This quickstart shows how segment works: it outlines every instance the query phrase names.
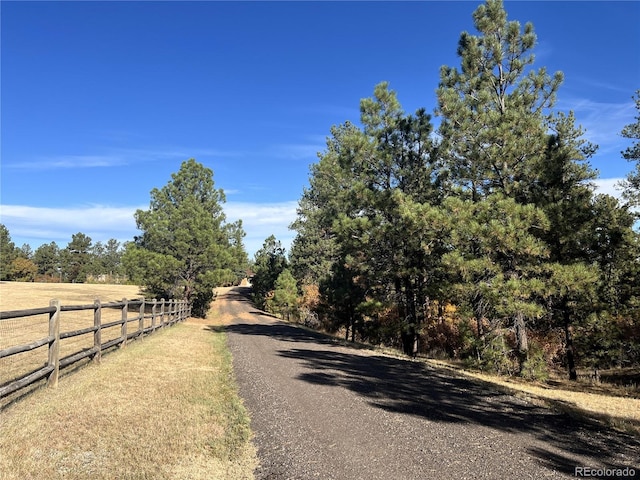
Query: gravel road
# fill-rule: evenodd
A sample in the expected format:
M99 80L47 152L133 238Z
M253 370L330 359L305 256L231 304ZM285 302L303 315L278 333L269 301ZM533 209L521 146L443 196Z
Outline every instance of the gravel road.
M367 350L342 346L329 338L282 322L258 310L247 300L248 288L237 287L221 291L218 298L220 310L231 319L226 329L241 397L249 411L260 464L255 473L256 479L360 479L364 480L391 479L517 479L576 478L576 468L604 469L635 468L635 478L640 478L640 443L637 439L555 413L522 400L417 361L386 356Z

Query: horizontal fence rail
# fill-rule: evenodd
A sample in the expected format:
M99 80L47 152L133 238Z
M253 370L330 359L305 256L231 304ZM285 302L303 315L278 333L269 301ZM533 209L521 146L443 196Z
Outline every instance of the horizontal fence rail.
M97 298L93 304L77 305L61 305L59 300L51 300L48 307L0 312L0 327L4 321L13 319L17 326L16 342L23 341L17 339L32 335L27 342L0 349L0 373L4 369L1 360L47 348L46 361L37 368L14 376L9 368L9 378L0 377L0 400L46 378L46 384L51 387L56 387L60 370L87 358L100 363L102 352L117 346L124 349L129 341L143 338L158 330L184 320L192 314L189 304L183 300L150 300L140 299L103 303ZM26 327L20 329L21 321L40 315L48 315L48 335L39 338L36 329L32 332ZM91 335L93 338L90 346L83 346L65 355L61 357L61 343ZM106 310L120 310L117 320L103 322ZM4 333L7 329L0 329L0 347L12 341L11 335ZM71 322L71 312L83 312L92 311L92 318L77 319L77 314ZM102 339L105 331L116 331L115 338ZM66 329L86 321L92 325L70 330Z

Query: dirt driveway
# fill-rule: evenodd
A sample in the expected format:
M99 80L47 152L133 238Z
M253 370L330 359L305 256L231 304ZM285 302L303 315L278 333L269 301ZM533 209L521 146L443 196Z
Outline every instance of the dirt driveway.
M289 325L256 310L246 297L248 289L240 287L221 291L218 307L227 319L228 340L241 395L249 411L260 463L254 475L259 479L395 479L509 479L576 478L576 468L601 469L635 468L637 479L640 475L640 441L590 424L584 424L471 381L454 377L450 373L419 362L385 356L366 350L345 347L324 336Z

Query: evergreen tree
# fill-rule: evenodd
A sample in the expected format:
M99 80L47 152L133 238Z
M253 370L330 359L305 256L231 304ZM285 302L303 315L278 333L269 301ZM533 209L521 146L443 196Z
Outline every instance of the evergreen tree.
M516 340L516 352L521 370L528 357L528 337L525 330L527 321L541 317L544 311L536 299L544 291L543 266L548 255L547 246L530 232L532 224L543 230L548 228L547 220L542 211L531 205L522 205L500 194L495 194L479 202L451 197L445 201L445 207L453 220L451 242L455 249L444 255L445 264L458 274L460 281L458 288L464 300L470 305L478 323L479 333L482 334L481 321L486 317L494 319L494 328L510 323L514 326ZM478 305L485 305L485 310L480 311Z
M221 206L225 199L223 191L215 189L212 170L191 159L182 163L180 169L163 188L151 190L150 210L138 210L135 215L137 227L144 233L126 246L124 262L132 280L144 286L149 295L167 298L183 298L191 303L193 316L205 317L212 299L214 287L222 284L232 275L233 261L228 233L224 226L225 216Z
M629 173L626 179L623 183L624 191L624 197L633 205L640 206L640 90L637 90L634 99L637 111L636 122L625 126L621 133L623 137L634 140L634 143L621 153L626 160L636 162L635 169Z
M570 115L559 114L554 117L553 133L548 136L546 153L537 166L537 181L529 186L526 196L526 200L540 207L545 213L550 224L547 230L535 229L534 234L545 242L549 250L548 281L549 288L542 297L546 309L545 316L547 328L551 329L561 327L564 333L566 363L570 379L577 380L576 357L572 333L573 327L583 324L594 302L594 286L599 273L591 264L588 245L592 236L593 206L593 187L590 182L598 175L589 165L587 161L597 148L582 138L583 131L575 126L574 115Z
M246 235L243 226L242 220L237 221L226 225L226 232L229 239L230 245L231 264L230 269L232 271L232 275L229 280L234 284L238 284L242 279L246 277L249 262L243 241L243 239Z
M289 320L292 313L295 317L297 313L297 304L298 290L296 281L289 269L285 268L278 276L274 285L274 294L271 302L277 312L281 314Z
M281 273L287 268L287 260L285 254L285 250L274 235L270 235L265 241L262 248L256 252L253 268L254 272L254 276L252 282L254 295L254 299L259 306L263 309L267 304L267 298L273 294L276 282Z
M440 131L442 142L440 148L459 194L475 203L483 203L495 197L483 211L500 215L514 215L508 220L520 229L523 241L516 241L509 226L500 226L501 217L486 218L488 225L497 227L490 235L495 252L504 252L502 258L491 255L487 259L486 238L472 237L464 252L458 252L458 258L477 266L490 260L489 277L504 279L490 282L491 288L486 292L473 294L477 315L483 314L478 307L487 304L489 297L494 302L513 288L516 297L507 305L492 304L494 311L510 312L516 335L518 356L521 370L527 358L528 342L525 319L539 317L542 313L535 300L538 289L531 287L545 277L545 270L540 267L549 251L540 245L532 249L535 232L548 232L546 212L532 202L531 187L539 184L549 147L548 131L554 128L567 130L572 124L563 116L555 117L549 113L554 104L556 94L563 77L559 71L551 78L543 67L537 71L531 68L535 57L531 52L537 40L532 25L527 23L522 31L519 22L508 20L501 0L488 0L475 10L473 17L478 36L464 32L459 40L458 53L461 60L461 70L443 66L438 94L438 114L442 116ZM479 207L468 205L473 211Z
M92 244L92 239L83 233L79 232L72 235L72 239L61 253L61 261L65 280L73 283L77 282L81 283L85 281L88 273L90 273L91 254Z
M442 138L441 153L445 156L454 181L464 193L476 201L493 193L501 193L508 197L517 198L535 179L536 172L531 168L544 156L548 121L547 112L554 104L556 92L564 76L559 71L551 78L543 67L536 71L530 68L535 58L531 52L536 40L533 25L527 22L522 32L518 21L509 21L501 0L488 0L485 4L479 6L473 14L474 24L480 35L476 36L463 32L460 38L457 53L461 60L461 69L444 66L441 70L437 114L442 117L440 132Z
M330 277L334 264L339 261L341 254L334 224L340 214L355 215L350 197L353 191L353 176L349 169L345 159L359 150L357 144L362 141L360 130L350 122L331 127L331 135L327 140L327 150L319 155L319 162L310 166L310 187L304 191L297 210L298 217L292 224L290 228L299 232L293 242L290 255L292 272L300 284L320 285Z
M0 224L0 280L9 280L10 278L11 265L13 261L17 256L15 244L11 241L11 237L8 229L4 224Z
M55 241L48 244L44 244L37 248L34 254L33 260L38 269L38 274L53 277L61 275L60 250Z

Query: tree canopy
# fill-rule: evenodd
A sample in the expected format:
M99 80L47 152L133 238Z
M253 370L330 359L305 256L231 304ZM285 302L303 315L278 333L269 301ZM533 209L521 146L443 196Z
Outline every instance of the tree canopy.
M564 76L560 71L550 75L544 67L535 69L533 50L537 41L533 26L509 20L501 0L488 0L472 13L477 34L462 32L458 45L459 67L441 67L435 112L441 121L436 136L424 107L407 116L387 81L375 86L373 96L360 101L360 127L348 122L331 128L325 149L310 170L309 187L304 190L292 228L298 232L290 253L291 270L301 287L316 286L322 298L315 308L327 329L343 330L347 336L402 346L406 353L443 353L479 359L480 364L531 377L545 373L547 360L564 364L575 379L577 361L589 356L589 343L617 337L618 364L640 363L637 340L632 347L613 332L638 330L638 298L639 242L629 207L608 196L595 194L591 183L598 175L587 163L597 147L586 140L572 113L555 110L555 102ZM539 354L551 338L562 338L555 353ZM626 198L633 200L637 192L633 173L627 180ZM636 124L626 126L622 135L637 140ZM637 144L624 151L624 157L634 161ZM600 356L601 366L612 364L612 357ZM595 328L608 334L589 336Z
M138 210L135 215L137 227L143 233L127 246L123 261L130 278L145 287L148 295L166 298L184 298L192 304L192 313L197 316L205 316L216 286L234 282L238 273L245 268L242 241L243 233L241 223L226 225L222 205L225 201L224 191L215 188L212 170L191 159L182 163L179 171L171 175L171 180L161 189L154 188L151 192L151 202L148 210Z

